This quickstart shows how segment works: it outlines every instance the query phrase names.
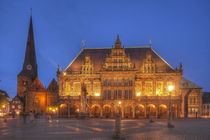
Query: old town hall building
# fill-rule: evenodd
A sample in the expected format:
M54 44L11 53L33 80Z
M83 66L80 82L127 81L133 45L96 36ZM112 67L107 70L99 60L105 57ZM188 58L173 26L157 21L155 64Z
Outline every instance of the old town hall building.
M121 41L118 34L114 46L107 48L83 48L81 51L65 70L61 70L58 66L57 74L58 84L54 79L48 88L44 88L38 77L32 22L32 17L31 19L25 57L23 68L18 76L17 95L25 99L25 112L52 113L57 113L61 117L76 117L81 111L81 106L83 106L83 102L81 102L82 85L85 86L87 93L87 111L90 117L112 118L120 113L123 118L145 118L152 114L153 117L160 118L167 118L169 107L171 104L173 117L193 117L201 115L202 97L202 88L182 77L182 64L180 64L179 68L173 68L156 53L151 47L151 45L146 47L125 47L121 45ZM167 87L172 86L173 90L169 91Z

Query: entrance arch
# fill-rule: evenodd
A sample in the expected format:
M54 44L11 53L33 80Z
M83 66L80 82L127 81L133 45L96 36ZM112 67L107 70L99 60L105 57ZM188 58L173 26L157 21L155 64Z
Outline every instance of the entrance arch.
M111 118L111 106L107 104L108 105L104 105L103 108L103 116L106 118Z
M149 118L151 114L154 118L156 115L156 108L154 104L149 104L146 109L146 117Z
M68 115L68 109L67 104L61 104L59 110L60 108L59 115L61 117L67 117Z
M77 117L79 113L80 109L79 111L79 105L75 104L71 105L70 106L70 113L71 117Z
M125 118L132 118L132 112L133 114L132 107L131 105L126 105L128 106L125 106L124 110L124 114Z
M116 105L115 107L114 105L113 112L113 116L116 117L119 113L122 117L122 107L118 105Z
M159 104L158 113L158 118L167 118L168 116L168 109L166 105L162 104L160 106Z
M139 118L137 119L141 118L144 118L145 116L145 107L144 106L140 104L141 105L136 106L135 109L135 118Z
M97 118L100 117L101 108L100 105L96 104L94 104L93 106L92 104L91 110L91 114L92 116Z

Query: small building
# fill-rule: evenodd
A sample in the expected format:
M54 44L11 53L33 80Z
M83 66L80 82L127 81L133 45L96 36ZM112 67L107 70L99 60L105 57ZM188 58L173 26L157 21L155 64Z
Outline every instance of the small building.
M203 99L202 110L202 115L205 117L210 117L210 92L203 92L202 101Z
M21 100L18 96L15 96L10 102L10 114L16 113L14 114L18 115L23 113L23 104Z
M9 97L6 91L2 90L0 90L0 116L3 116L3 114L7 114L9 111Z

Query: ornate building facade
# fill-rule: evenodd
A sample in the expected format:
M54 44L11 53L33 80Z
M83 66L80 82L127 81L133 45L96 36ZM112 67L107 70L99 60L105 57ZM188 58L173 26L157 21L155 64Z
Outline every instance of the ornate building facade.
M120 113L123 118L146 118L150 115L157 118L168 118L169 107L172 108L172 113L174 118L183 117L191 117L200 116L201 112L202 98L201 99L202 88L194 84L188 80L182 77L182 65L180 64L179 69L173 68L156 53L151 47L123 47L118 34L114 47L106 48L97 48L93 49L84 47L78 55L64 71L58 67L57 74L59 85L57 83L55 79L53 79L49 86L45 89L38 77L33 31L32 18L31 16L25 56L23 67L17 78L17 96L23 101L23 112L29 113L31 111L37 113L59 113L59 117L76 117L84 107L83 97L81 96L83 87L84 84L87 94L87 100L85 99L88 114L92 117L113 118ZM173 87L173 90L169 91L167 87Z
M59 93L60 115L71 115L76 116L80 111L81 103L80 99L81 91L81 85L85 84L88 94L88 100L87 105L90 116L95 117L100 117L111 118L115 116L119 113L121 114L123 118L145 118L152 114L155 118L167 118L170 102L172 105L172 113L174 117L183 117L187 114L188 117L188 108L186 109L187 104L189 108L194 108L198 115L201 113L201 87L194 91L192 95L196 100L195 106L190 106L184 99L185 95L192 91L188 87L183 88L181 84L182 78L182 64L179 69L174 69L166 62L150 47L132 47L126 48L121 46L121 42L118 34L114 47L110 48L99 48L94 49L84 48L79 54L63 72L58 69L57 73L59 84ZM175 89L170 92L167 88L172 85Z

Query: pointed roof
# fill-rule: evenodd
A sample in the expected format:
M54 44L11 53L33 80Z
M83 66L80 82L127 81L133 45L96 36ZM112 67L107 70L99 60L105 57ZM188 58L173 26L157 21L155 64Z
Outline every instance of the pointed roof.
M115 48L119 48L117 49L121 48L121 42L119 36L119 34L117 34L117 38L115 44Z
M153 62L156 64L156 69L157 73L172 73L176 72L168 63L155 52L152 48L148 47L127 47L129 48L124 48L127 55L129 55L132 64L135 64L137 70L141 72L142 72L142 69L143 63L146 58L146 54L149 52L151 52ZM85 55L87 51L88 53L91 61L94 67L94 71L97 72L98 72L101 70L101 66L105 63L106 57L111 53L111 49L113 48L84 48L86 49L82 49L82 50L78 55L70 64L66 69L65 71L68 73L76 73L80 72L82 65L82 63L85 59Z
M49 91L56 91L54 92L58 91L58 85L55 79L53 77L53 79L49 85L47 89Z
M26 77L31 77L33 81L37 76L37 68L36 55L35 50L34 35L33 30L32 15L30 18L30 23L29 27L28 36L26 47L25 56L24 62L22 70L19 74L19 75L28 76Z
M200 89L203 88L190 81L183 77L181 77L180 84L180 88L198 88Z
M29 90L43 91L45 90L45 89L41 82L39 78L37 77L30 86Z

